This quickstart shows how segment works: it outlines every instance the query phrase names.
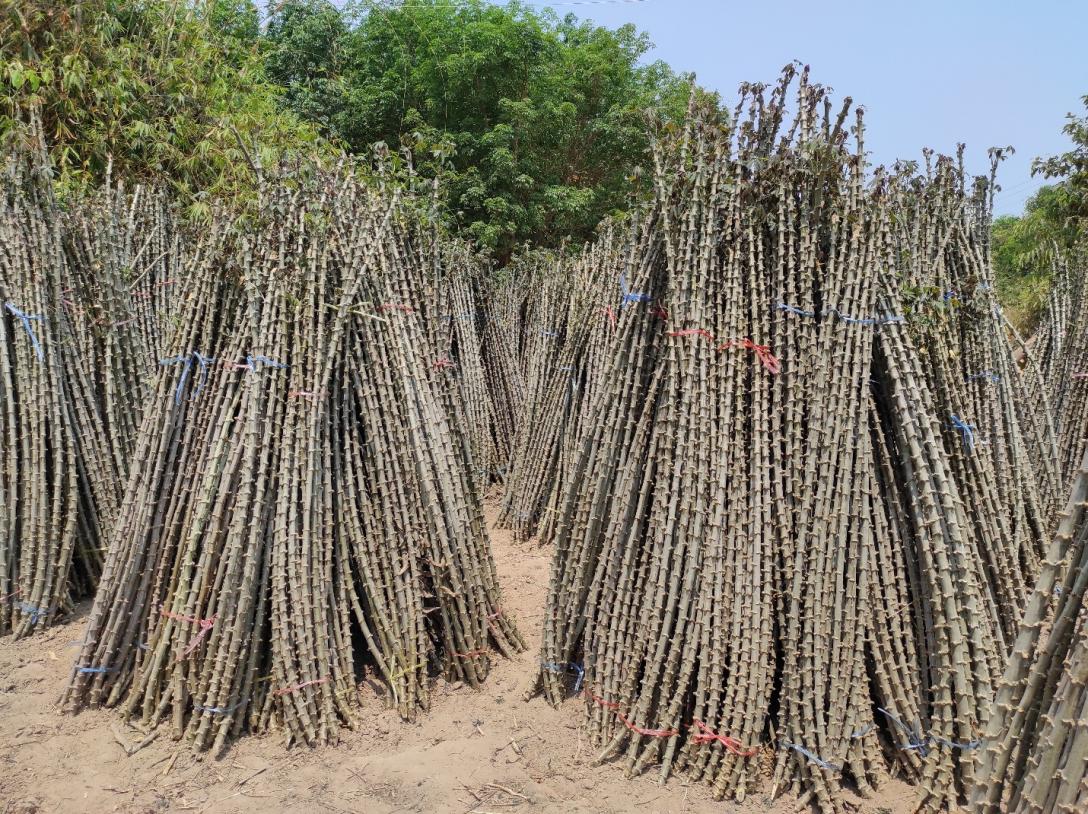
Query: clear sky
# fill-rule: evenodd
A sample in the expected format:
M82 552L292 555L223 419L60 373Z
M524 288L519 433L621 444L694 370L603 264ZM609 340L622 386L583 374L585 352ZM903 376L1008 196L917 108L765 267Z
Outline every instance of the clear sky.
M679 71L695 71L699 82L733 100L740 81L774 81L781 67L795 58L811 65L813 81L833 87L837 98L848 94L867 109L867 141L874 163L919 157L924 146L951 153L959 141L968 144L968 167L975 172L985 171L989 146L1013 145L1017 152L1000 170L997 214L1020 212L1027 197L1043 182L1029 173L1032 158L1067 150L1069 141L1061 132L1066 112L1085 111L1080 97L1088 93L1088 0L809 0L642 0L596 3L530 2L536 8L553 7L558 14L569 12L613 28L629 21L648 33L657 47L650 57L664 60Z

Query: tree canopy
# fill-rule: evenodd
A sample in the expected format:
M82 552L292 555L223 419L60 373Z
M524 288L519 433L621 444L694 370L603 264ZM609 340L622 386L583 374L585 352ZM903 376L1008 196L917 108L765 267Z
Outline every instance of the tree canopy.
M119 176L167 178L199 210L201 193L218 193L245 182L250 171L242 144L269 164L280 151L304 148L312 151L320 140L317 128L280 106L280 92L266 78L261 53L258 10L252 0L71 0L21 0L0 13L0 46L4 50L0 81L0 130L7 131L33 107L39 112L61 185L79 186L99 179L110 162Z
M687 105L692 82L660 62L641 63L652 44L630 24L613 30L514 3L502 8L475 0L419 0L393 7L356 3L341 11L325 0L287 0L271 18L265 35L267 75L283 88L284 105L352 152L365 153L376 142L412 148L416 171L429 177L441 175L448 215L458 229L504 257L522 242L553 247L566 238L585 239L604 215L624 208L650 144L644 111L652 108L665 120L679 119Z
M999 216L993 223L993 257L999 292L1014 321L1027 330L1032 329L1046 302L1054 253L1069 250L1083 241L1088 220L1088 116L1069 115L1063 131L1074 143L1070 150L1057 156L1037 158L1033 163L1033 173L1057 181L1042 188L1026 202L1023 216ZM1088 95L1081 99L1088 111Z

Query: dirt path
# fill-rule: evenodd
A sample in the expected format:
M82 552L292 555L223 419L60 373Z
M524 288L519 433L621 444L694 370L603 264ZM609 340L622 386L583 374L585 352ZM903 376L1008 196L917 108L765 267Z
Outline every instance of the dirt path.
M431 713L417 724L407 724L375 702L372 716L361 721L357 732L345 731L338 747L286 751L276 736L244 737L220 760L195 755L171 740L167 732L130 758L126 756L112 730L121 731L115 711L90 711L74 717L57 714L55 704L67 679L82 625L78 619L25 641L0 640L0 810L5 814L45 812L367 812L449 812L483 814L515 812L773 812L790 810L787 804L769 805L760 794L739 805L713 801L706 787L675 778L662 788L651 774L628 781L618 766L592 766L593 750L580 729L581 705L573 701L555 711L539 698L524 703L523 693L537 655L549 560L548 550L514 542L506 531L491 531L506 611L514 613L531 649L513 661L499 660L482 691L436 683ZM862 812L906 812L914 795L909 787L892 782L877 800L864 802ZM121 734L132 744L142 736L127 728ZM491 526L497 511L489 503L486 513Z

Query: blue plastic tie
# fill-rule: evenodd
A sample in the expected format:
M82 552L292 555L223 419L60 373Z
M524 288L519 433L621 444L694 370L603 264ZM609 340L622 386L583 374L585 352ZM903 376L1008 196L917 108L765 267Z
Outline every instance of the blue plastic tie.
M576 694L580 692L582 687L585 672L583 667L578 664L571 663L570 667L576 671L577 677L574 688Z
M829 309L826 313L837 317L842 321L851 324L858 324L868 326L876 325L877 321L875 318L858 318L847 315L840 312L836 309Z
M955 290L948 290L943 295L943 301L948 302L957 297L958 295Z
M199 711L207 712L220 715L227 714L242 705L243 701L239 701L232 705L227 707L210 706L194 705L194 710Z
M247 355L246 360L246 366L252 371L256 372L261 365L277 369L285 369L289 366L276 361L267 357L260 355L253 356Z
M992 371L988 370L979 373L967 375L966 380L976 380L983 379L995 383L1000 381L1001 377Z
M52 608L43 608L21 601L15 604L22 612L29 615L32 624L36 624L39 618L48 615Z
M541 329L541 335L546 337L554 338L559 336L558 332Z
M569 366L565 367L561 367L560 370L565 372L569 372L573 371L573 367Z
M638 303L651 302L653 298L647 294L634 292L630 291L626 283L624 274L620 272L619 283L622 295L621 306L625 306L630 303Z
M830 763L824 760L802 746L783 741L782 745L787 748L793 749L805 757L809 760L822 768L836 772L841 772L841 767Z
M207 376L207 365L215 362L214 358L206 357L195 351L187 355L182 355L160 360L161 365L183 364L184 368L175 391L175 404L180 405L185 383L187 379L194 360L201 366L201 379L194 392L194 396L199 396L206 382Z
M585 672L582 665L574 663L560 663L542 662L542 666L550 672L557 673L565 673L569 671L574 671L577 675L574 690L576 694L581 691Z
M930 736L930 740L938 744L957 749L964 750L971 750L979 748L982 744L982 740L976 740L963 744L951 741L935 736Z
M864 737L872 731L875 726L871 723L861 729L855 732L851 735L851 739L859 739Z
M41 315L29 315L22 311L9 301L4 304L8 311L21 321L23 326L30 338L33 347L37 357L40 361L44 359L44 354L37 337L30 323L32 321L44 321Z
M829 309L825 314L837 316L842 321L851 324L858 324L868 326L905 323L905 318L901 316L869 317L863 318L859 318L844 314L836 309Z
M925 758L928 754L928 738L923 738L920 732L912 728L907 727L903 722L890 712L882 708L877 709L886 716L906 734L908 738L908 744L900 748L904 750L918 750L921 757Z
M975 444L974 434L977 430L976 426L965 422L956 415L950 415L952 427L962 434L964 446L969 452L973 452Z
M792 305L781 302L776 305L776 309L801 316L812 318L816 317L816 313L812 311L808 311Z
M846 323L868 326L904 323L905 319L901 316L871 317L860 318L845 314L834 308L824 311L824 316L834 316ZM809 318L816 318L817 312L809 311L790 304L780 302L775 305L775 309Z
M215 362L215 359L202 356L200 353L194 351L192 355L200 365L201 369L201 379L194 394L198 397L206 382L207 374L207 365Z
M80 667L77 672L84 674L103 674L111 671L115 668L109 667Z

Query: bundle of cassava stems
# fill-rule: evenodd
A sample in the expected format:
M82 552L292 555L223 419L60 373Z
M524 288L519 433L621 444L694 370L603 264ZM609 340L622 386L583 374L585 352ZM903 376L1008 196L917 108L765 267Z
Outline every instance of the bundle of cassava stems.
M954 806L969 793L994 695L1065 491L1052 417L1031 400L1032 376L1020 367L995 295L988 237L994 176L969 180L960 155L872 171L865 166L863 116L790 68L775 87L746 86L732 118L694 106L683 129L660 138L654 156L655 198L631 220L614 285L599 305L617 310L617 334L576 452L563 459L565 488L548 534L555 547L538 685L555 704L572 691L581 695L600 760L621 759L631 774L655 767L662 779L680 770L739 800L760 784L771 754L774 790L788 790L823 811L842 810L844 784L866 793L891 771L920 784L924 811Z

